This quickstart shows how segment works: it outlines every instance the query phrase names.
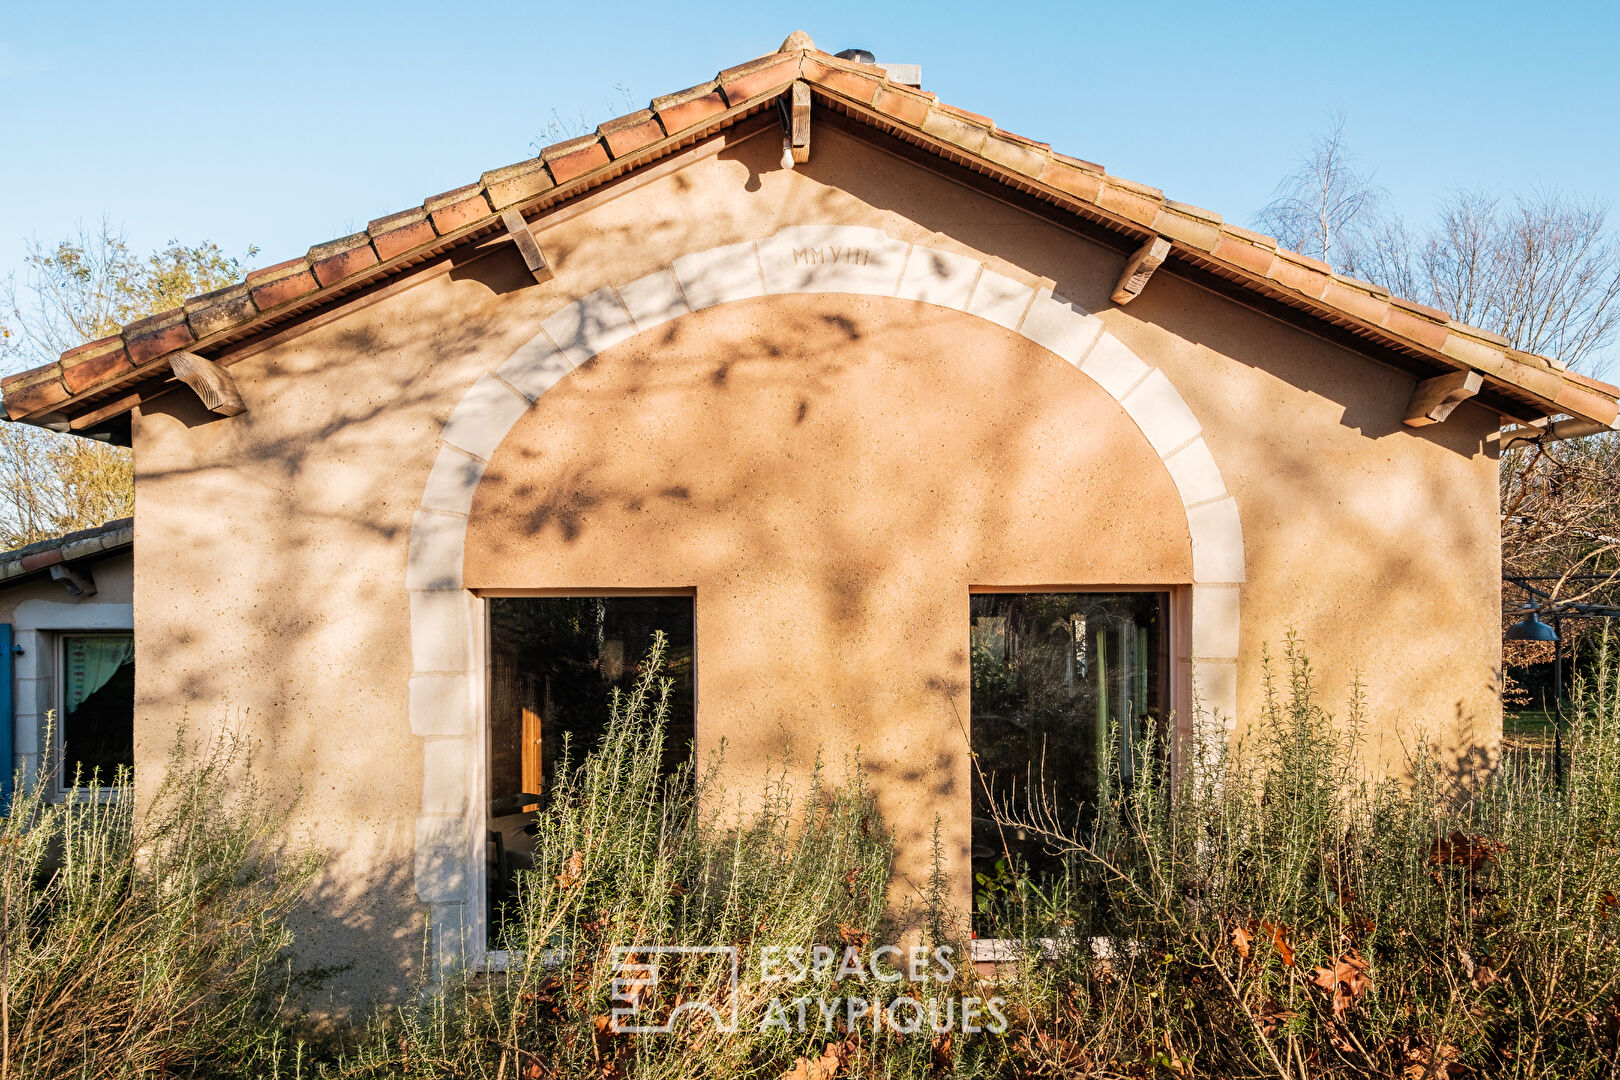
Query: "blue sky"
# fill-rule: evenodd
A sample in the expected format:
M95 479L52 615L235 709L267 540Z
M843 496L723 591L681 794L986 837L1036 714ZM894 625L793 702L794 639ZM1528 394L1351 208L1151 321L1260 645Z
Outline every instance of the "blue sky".
M1059 3L567 4L470 3L86 4L0 0L0 272L19 266L25 235L51 240L104 213L124 225L137 248L212 238L232 253L256 243L264 266L530 154L530 144L556 113L599 121L623 111L620 84L638 105L776 47L791 29L805 28L828 51L860 45L884 60L920 62L926 88L1001 125L1246 223L1335 107L1346 110L1350 143L1409 218L1425 219L1439 193L1460 185L1509 192L1547 185L1609 199L1617 194L1620 4L1262 4Z

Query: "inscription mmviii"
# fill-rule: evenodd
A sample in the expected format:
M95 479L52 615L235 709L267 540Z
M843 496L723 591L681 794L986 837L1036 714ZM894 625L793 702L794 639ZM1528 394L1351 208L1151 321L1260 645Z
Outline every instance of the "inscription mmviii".
M829 246L827 247L793 248L793 265L814 265L843 264L863 267L871 262L871 252L868 248Z

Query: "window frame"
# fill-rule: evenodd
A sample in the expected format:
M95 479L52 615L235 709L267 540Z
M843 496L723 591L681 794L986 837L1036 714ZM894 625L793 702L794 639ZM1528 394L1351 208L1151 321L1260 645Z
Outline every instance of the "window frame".
M1162 691L1164 712L1169 719L1167 775L1172 786L1179 781L1184 741L1191 735L1192 677L1192 658L1186 650L1191 640L1191 585L1167 584L1010 585L969 586L963 631L971 636L973 596L984 595L1154 593L1163 597ZM974 963L995 965L1015 953L1020 943L1006 939L974 937L970 939ZM965 798L971 847L973 790L971 786ZM968 712L968 752L972 753L972 712L970 676ZM966 867L969 886L973 883L971 857Z
M692 598L694 736L698 725L700 690L699 650L696 587L673 587L634 588L618 587L490 588L470 590L478 603L478 615L473 621L473 652L477 700L474 707L473 756L469 817L472 833L467 839L472 854L468 866L469 889L464 925L467 956L471 970L494 972L504 971L521 964L522 955L510 950L491 948L488 943L488 906L487 837L490 827L488 788L491 727L490 710L494 672L491 623L494 599L685 597Z
M56 719L51 730L52 745L49 751L56 764L50 779L52 798L56 801L65 801L74 790L66 781L65 741L67 672L67 641L72 638L113 637L129 639L134 649L134 629L100 628L60 628L50 632L52 707ZM117 785L104 781L97 794L99 801L110 802L131 794L134 789L133 784ZM81 789L75 797L80 801L88 801L92 796ZM132 699L131 706L132 743L133 745L134 704Z

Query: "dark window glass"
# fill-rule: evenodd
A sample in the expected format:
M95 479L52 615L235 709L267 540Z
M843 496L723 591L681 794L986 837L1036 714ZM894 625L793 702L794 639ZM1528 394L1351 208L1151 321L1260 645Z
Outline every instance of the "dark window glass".
M62 638L61 787L66 789L76 782L89 783L93 773L102 785L112 785L120 769L133 770L134 649L131 634L66 635Z
M973 791L972 855L976 910L1014 896L1020 878L1037 885L1062 871L1061 861L1042 840L1021 830L997 826L984 786L989 785L996 803L1027 819L1034 799L1037 814L1070 831L1089 828L1110 769L1117 770L1121 783L1130 784L1148 718L1162 716L1165 597L1157 592L980 594L971 596L971 744L983 782L976 775Z
M695 730L693 599L689 596L635 597L500 597L490 600L491 681L489 699L487 883L489 943L498 944L503 905L515 897L515 873L533 865L531 836L535 812L544 802L554 782L567 738L569 760L575 765L598 745L608 720L610 692L629 690L659 630L668 638L663 673L673 680L664 753L667 773L689 758Z

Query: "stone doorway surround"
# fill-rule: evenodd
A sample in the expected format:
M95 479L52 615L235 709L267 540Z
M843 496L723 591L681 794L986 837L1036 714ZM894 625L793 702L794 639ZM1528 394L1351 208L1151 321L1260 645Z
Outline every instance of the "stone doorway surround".
M1017 333L1076 367L1117 401L1160 457L1182 498L1192 545L1191 662L1201 734L1222 735L1235 723L1240 588L1245 568L1240 516L1193 413L1165 374L1142 360L1090 314L1042 289L1016 280L964 255L897 240L866 226L786 226L769 238L718 247L676 258L667 269L586 295L543 320L541 332L471 386L448 419L411 529L405 586L409 593L413 666L409 690L410 729L424 740L423 799L416 827L414 880L417 897L429 907L434 960L439 969L483 957L481 913L472 910L482 897L481 818L476 799L483 767L477 719L482 700L481 629L477 599L463 587L464 541L473 496L485 467L511 426L556 382L599 352L672 319L727 302L791 293L842 293L885 296L928 303L974 315Z

